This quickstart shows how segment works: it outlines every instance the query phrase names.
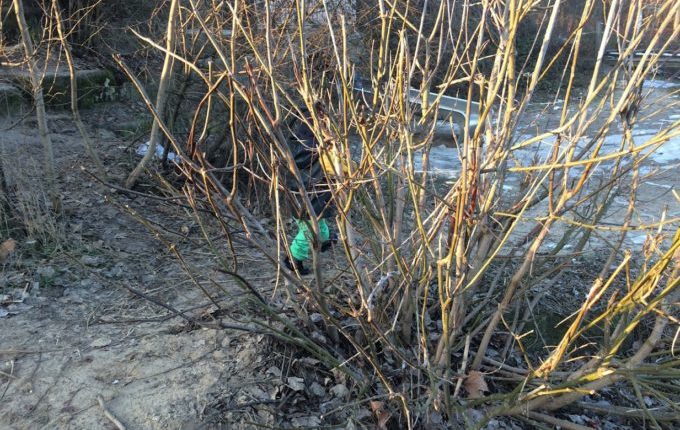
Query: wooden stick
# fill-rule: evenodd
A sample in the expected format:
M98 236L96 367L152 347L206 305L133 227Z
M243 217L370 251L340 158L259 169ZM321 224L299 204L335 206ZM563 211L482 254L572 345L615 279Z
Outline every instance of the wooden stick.
M126 430L126 427L109 411L106 407L103 399L101 395L97 396L97 400L103 412L107 419L108 419L115 425L117 429L122 430Z
M577 402L576 406L590 410L595 413L603 415L609 415L613 414L628 417L643 419L647 418L651 415L656 421L675 421L679 419L678 414L671 412L647 410L647 411L631 408L612 405L602 406L585 402Z
M543 414L535 412L530 412L528 415L530 418L545 422L568 430L593 430L593 428L591 427L581 425L553 417L553 416Z

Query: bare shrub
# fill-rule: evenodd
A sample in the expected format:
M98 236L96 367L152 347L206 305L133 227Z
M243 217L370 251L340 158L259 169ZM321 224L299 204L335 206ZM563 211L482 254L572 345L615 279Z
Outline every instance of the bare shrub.
M679 371L666 337L672 303L678 301L680 232L676 218L645 224L635 222L641 182L649 178L642 168L659 148L678 135L678 120L642 140L633 138L639 119L651 111L644 85L680 30L673 22L680 6L676 1L611 1L604 6L602 39L594 53L582 48L586 28L595 19L595 1L585 1L578 22L555 46L554 32L564 1L452 2L378 2L373 31L366 39L355 33L344 2L226 2L188 1L178 28L195 28L203 36L201 50L211 50L211 61L176 53L147 38L142 40L181 63L205 85L188 137L174 135L148 96L144 98L158 125L181 158L187 200L201 218L208 210L225 234L222 248L205 229L206 239L234 277L239 270L237 255L227 264L233 230L243 230L247 239L286 279L290 313L268 301L245 283L265 317L254 317L249 323L267 327L273 335L300 348L346 376L360 399L386 399L398 428L426 427L432 421L480 428L492 418L505 415L566 426L563 421L548 414L614 384L646 385L660 391L664 412L676 409L677 390L669 392L663 381ZM313 113L306 121L334 165L327 173L337 211L340 245L332 262L322 261L317 240L312 255L313 278L303 278L279 265L289 242L286 206L306 212L314 238L321 236L309 195L284 184L304 182L288 147L288 125L292 117L304 118L303 109ZM576 258L596 246L601 257L576 289L579 299L564 303L565 328L557 340L530 351L525 347L534 308L550 295ZM522 126L532 123L531 101L555 64L565 65L559 82L546 86L554 91L548 108L560 111L558 123L527 136ZM443 179L431 173L439 133L449 123L446 143L456 151ZM528 17L542 16L526 58L518 63L518 29ZM203 131L210 120L227 122L226 144L209 145ZM632 231L646 231L656 238L634 257L624 239ZM586 54L593 64L584 89L574 85ZM625 198L622 213L614 219L608 211L617 196ZM647 410L642 401L639 417L659 421L667 415ZM609 46L617 46L618 57L611 68L603 64ZM310 315L322 315L325 329L320 338ZM645 325L644 337L633 343L633 332ZM267 193L253 203L254 190ZM658 367L646 362L653 353ZM594 343L589 332L600 330ZM141 84L127 71L143 95Z

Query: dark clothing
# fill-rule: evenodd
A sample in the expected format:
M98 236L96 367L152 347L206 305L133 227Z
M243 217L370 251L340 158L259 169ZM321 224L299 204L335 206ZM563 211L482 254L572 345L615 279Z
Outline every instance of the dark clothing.
M291 190L297 192L306 191L310 199L316 217L330 217L332 195L322 166L319 160L319 147L318 142L313 132L303 120L296 118L290 128L291 134L288 142L290 150L297 167L300 172L304 189L301 189L295 177L291 175L288 185ZM302 206L302 213L295 214L296 218L308 218L303 205ZM309 112L304 111L303 115L311 122Z
M290 175L288 183L289 190L297 194L306 193L310 200L314 214L318 218L319 237L314 238L309 224L310 216L304 204L294 205L297 209L294 215L298 228L297 234L290 244L290 255L292 259L286 259L286 265L292 270L297 270L301 275L310 272L303 267L303 262L309 259L315 239L319 241L321 251L327 250L332 242L332 237L326 218L332 217L332 195L325 171L320 159L320 149L319 144L313 132L304 120L296 118L289 126L290 132L288 143L293 159L300 173L302 185L298 182L294 175ZM310 113L304 110L302 114L308 123L312 121ZM327 155L322 159L326 160Z

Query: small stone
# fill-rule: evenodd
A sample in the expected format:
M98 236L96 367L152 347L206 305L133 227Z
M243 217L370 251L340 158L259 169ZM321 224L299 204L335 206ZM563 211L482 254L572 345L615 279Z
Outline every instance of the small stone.
M313 323L317 324L323 321L323 317L321 314L317 313L312 313L310 316L310 318Z
M99 257L95 256L83 255L80 260L83 265L95 267L95 266L99 266L101 264L101 260Z
M12 313L17 314L17 313L29 310L33 308L33 306L21 303L13 303L7 306L7 310L10 314Z
M247 389L246 392L249 397L254 398L260 400L268 400L270 399L269 394L257 386L252 386Z
M438 425L438 426L443 424L444 422L443 418L440 413L436 412L431 412L429 415L429 423L431 424Z
M272 375L276 377L281 377L282 373L282 372L279 368L275 366L271 366L268 370L267 368L266 374Z
M238 363L242 365L249 365L253 363L256 357L256 353L254 349L248 347L238 352L236 356Z
M112 342L110 338L106 337L100 337L102 338L95 339L90 345L90 347L97 348L105 347L111 344Z
M339 384L335 386L330 390L333 395L338 398L345 398L349 393L349 389L343 384Z
M315 331L311 333L311 338L315 341L322 344L327 344L328 342L327 338L317 331Z
M121 278L124 273L125 268L123 264L119 263L117 263L114 267L107 272L103 274L108 278Z
M98 289L102 287L102 285L92 278L88 278L86 279L82 279L79 284L80 284L80 287L94 290Z
M84 300L82 296L77 292L72 290L68 290L70 291L67 294L69 299L74 303L79 304L83 304Z
M306 366L313 367L319 364L320 362L319 360L311 358L312 357L304 357L299 360L299 362L302 364Z
M500 421L496 420L491 420L486 424L485 429L486 430L496 430L501 428L501 424Z
M304 427L311 428L315 428L320 426L322 422L320 418L313 416L308 417L296 417L291 420L291 424L292 424L294 428L300 428Z
M288 377L287 379L287 383L288 387L297 392L302 391L303 391L305 387L303 378L295 377Z
M311 393L318 397L322 398L325 397L326 393L324 388L318 383L317 382L313 382L310 387L310 389Z
M150 284L156 280L156 275L151 273L147 274L142 275L142 283L146 284Z
M104 140L111 140L115 139L115 134L112 132L108 130L104 129L99 129L98 132L100 138ZM109 122L112 123L114 122Z
M335 410L343 404L343 401L340 400L336 398L332 400L324 402L319 405L319 410L324 414L330 413L331 411Z
M45 279L49 279L53 278L56 274L56 272L54 268L50 266L44 266L46 267L42 267L38 268L36 272L41 278Z
M371 411L366 408L362 408L355 412L355 414L354 418L360 421L371 418L373 415Z

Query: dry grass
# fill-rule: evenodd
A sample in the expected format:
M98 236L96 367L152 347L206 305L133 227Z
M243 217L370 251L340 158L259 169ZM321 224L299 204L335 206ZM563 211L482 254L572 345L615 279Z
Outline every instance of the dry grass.
M64 240L63 226L52 209L51 199L41 167L40 162L18 146L2 145L0 161L5 186L0 196L2 211L0 218L3 220L2 237L12 237L23 242L35 243L41 249L48 254L62 247Z

